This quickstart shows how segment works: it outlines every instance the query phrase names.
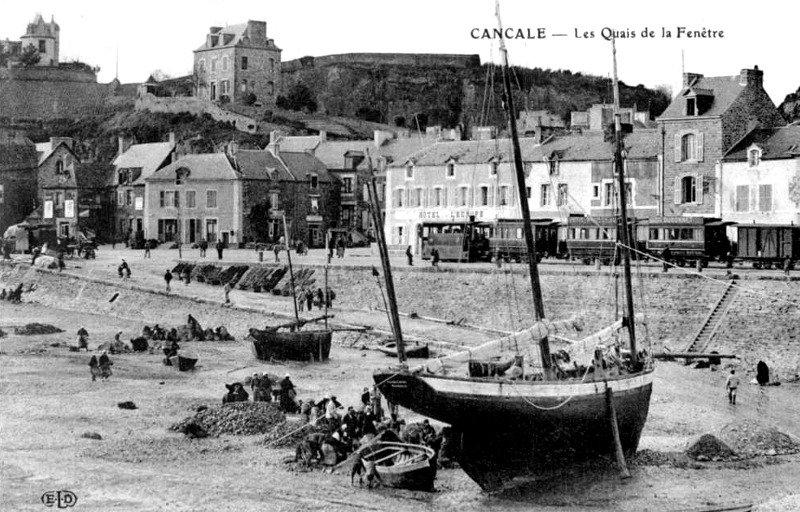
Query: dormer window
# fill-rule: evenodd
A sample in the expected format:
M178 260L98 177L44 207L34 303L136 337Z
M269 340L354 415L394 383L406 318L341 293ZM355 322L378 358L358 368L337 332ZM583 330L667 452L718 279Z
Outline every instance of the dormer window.
M311 189L317 189L319 184L317 175L311 175L310 178L310 185Z
M761 150L758 148L753 148L748 151L748 163L749 167L755 167L760 164L761 156Z
M446 165L446 177L451 178L451 177L455 177L455 166L454 162L447 162Z
M558 157L554 156L548 160L548 164L549 174L553 176L558 175L559 171L559 161Z
M495 160L490 162L490 175L493 176L497 176L498 174L499 164L500 163Z
M697 111L696 98L687 98L686 105L686 115L689 116L695 116L697 115Z
M64 173L64 164L63 160L57 160L55 166L55 172L56 174L60 174Z
M411 163L406 165L406 173L405 175L406 179L413 179L414 177L414 165L415 164Z

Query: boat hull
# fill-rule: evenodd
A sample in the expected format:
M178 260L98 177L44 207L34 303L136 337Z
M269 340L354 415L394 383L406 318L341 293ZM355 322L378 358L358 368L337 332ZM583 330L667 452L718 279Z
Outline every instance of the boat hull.
M428 345L421 345L417 346L411 346L405 347L405 354L407 358L417 358L428 359L430 356L430 351ZM386 345L377 347L377 350L389 356L397 357L397 353L396 344L391 343Z
M652 371L594 382L554 381L515 381L504 379L471 379L389 371L378 371L373 377L380 390L389 401L451 425L459 439L454 455L465 472L485 490L491 491L552 475L569 467L610 457L613 461L615 447L610 426L606 394L606 387L611 388L623 450L627 456L634 455L647 417L652 386Z
M176 367L180 371L187 371L194 370L196 364L198 360L197 358L192 358L176 355L168 358L172 366Z
M388 442L377 442L361 450L361 458L366 461L377 461L375 468L381 480L381 485L394 488L424 491L433 491L436 474L435 452L430 448L423 446L404 443ZM408 461L401 463L396 456L387 461L387 454L406 452Z
M251 348L255 357L261 360L268 360L327 361L330 354L332 331L306 331L284 332L253 329L249 329L252 340Z

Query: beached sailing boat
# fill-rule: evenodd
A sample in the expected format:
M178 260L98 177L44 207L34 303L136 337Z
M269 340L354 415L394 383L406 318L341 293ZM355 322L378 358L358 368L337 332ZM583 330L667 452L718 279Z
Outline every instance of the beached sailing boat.
M555 322L545 319L536 259L528 257L528 262L536 323L529 329L451 356L431 360L419 367L409 368L403 356L401 336L397 336L400 367L379 370L374 373L374 381L387 400L424 415L451 425L460 436L456 458L465 472L485 490L494 491L556 474L568 468L615 456L623 474L627 473L625 458L635 454L648 413L653 377L652 360L637 350L630 269L629 230L619 229L623 256L626 299L623 317L601 331L581 341L582 346L589 347L585 366L566 371L551 354L548 337L570 326L573 320ZM501 39L507 117L513 143L514 161L528 254L535 254L527 196L522 195L526 188L513 106L506 49ZM511 379L508 372L494 372L494 376L475 377L468 374L467 365L496 353L518 351L523 346L538 348L538 368L519 364ZM614 48L615 119L616 137L615 159L621 222L627 224L615 52ZM625 351L613 345L613 337L623 328L627 328L629 345ZM385 273L389 289L391 272Z
M284 235L287 242L287 257L291 282L292 295L295 320L289 323L262 329L250 328L249 333L253 355L258 359L268 361L273 359L280 360L311 361L327 361L329 357L333 332L327 328L327 312L323 316L306 320L300 318L298 313L296 291L291 259L291 251L288 245L289 233L285 217L283 217ZM325 329L301 330L306 323L315 322L319 320L326 320ZM289 328L289 331L280 331L281 328Z

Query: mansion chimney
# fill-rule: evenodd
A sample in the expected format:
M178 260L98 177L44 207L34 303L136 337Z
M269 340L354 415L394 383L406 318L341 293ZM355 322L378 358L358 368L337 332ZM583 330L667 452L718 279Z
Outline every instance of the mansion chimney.
M742 69L740 73L740 78L739 82L741 86L756 87L758 88L763 87L763 71L759 70L757 65L752 69Z
M690 73L686 72L688 73L683 73L683 88L689 87L696 79L703 78L704 75L699 73Z

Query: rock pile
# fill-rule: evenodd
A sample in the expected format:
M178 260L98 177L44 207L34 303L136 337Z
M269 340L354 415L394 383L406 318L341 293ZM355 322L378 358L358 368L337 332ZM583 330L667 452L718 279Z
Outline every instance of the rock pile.
M22 335L42 335L60 333L65 331L52 325L36 323L29 323L24 326L15 328L15 334Z
M738 454L727 445L711 434L704 434L686 450L686 454L693 459L699 461L729 461L739 459Z
M774 428L762 425L756 421L751 420L731 423L722 428L719 436L729 445L744 456L768 456L800 453L800 442Z
M211 436L217 436L221 434L242 435L248 435L263 434L269 431L277 424L285 422L285 417L276 404L265 402L235 402L200 410L195 414L171 426L170 430L185 433L197 428L189 425L196 425L200 427Z

